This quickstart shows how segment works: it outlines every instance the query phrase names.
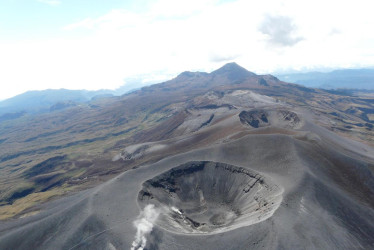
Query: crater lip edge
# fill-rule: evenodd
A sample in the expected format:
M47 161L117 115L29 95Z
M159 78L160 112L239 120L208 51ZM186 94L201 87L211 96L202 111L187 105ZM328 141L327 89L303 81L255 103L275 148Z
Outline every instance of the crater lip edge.
M279 206L282 200L283 189L275 184L271 179L249 168L245 168L219 162L207 161L191 161L168 170L144 182L141 190L138 195L138 203L141 208L152 203L159 212L159 216L155 224L168 231L179 234L216 234L255 224L270 218Z

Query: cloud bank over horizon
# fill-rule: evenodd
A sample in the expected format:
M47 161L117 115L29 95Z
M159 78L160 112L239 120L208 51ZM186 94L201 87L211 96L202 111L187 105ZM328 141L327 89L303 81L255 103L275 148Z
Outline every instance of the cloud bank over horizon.
M51 13L58 10L60 14L75 6L72 1L42 0L34 0L48 9L46 20L53 35L37 35L18 40L14 34L23 30L16 30L11 35L3 36L0 45L0 66L3 72L0 76L1 88L0 100L28 90L53 88L88 89L116 88L124 84L131 78L142 78L148 81L165 80L184 71L212 71L227 62L234 61L251 71L258 73L280 72L290 70L312 70L318 68L341 68L373 66L374 44L374 33L369 31L374 25L374 19L370 10L372 4L370 0L346 1L327 1L318 0L311 2L291 0L278 1L272 0L257 2L242 0L221 1L215 0L197 0L183 1L161 0L153 1L147 0L139 1L128 7L115 8L103 13L98 10L73 20L66 17L66 21L55 24Z

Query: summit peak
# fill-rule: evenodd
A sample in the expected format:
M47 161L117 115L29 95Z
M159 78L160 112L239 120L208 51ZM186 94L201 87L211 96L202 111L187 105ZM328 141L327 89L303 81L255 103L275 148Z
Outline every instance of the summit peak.
M242 67L236 63L235 62L231 62L226 64L220 68L210 73L211 74L214 76L226 76L230 79L235 80L239 80L247 78L247 77L256 76L256 74L249 71Z

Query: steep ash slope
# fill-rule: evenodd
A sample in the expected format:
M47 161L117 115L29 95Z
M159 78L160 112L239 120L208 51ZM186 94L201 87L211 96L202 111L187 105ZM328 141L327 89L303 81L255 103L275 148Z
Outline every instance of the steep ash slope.
M23 207L26 201L39 205L21 211L22 218L0 222L0 249L132 249L261 249L369 249L374 247L374 203L374 151L373 147L338 135L320 126L316 121L328 124L331 120L325 108L335 106L329 102L323 92L281 82L271 76L257 76L233 63L211 73L184 72L173 80L149 87L106 103L99 102L87 109L82 107L76 115L73 110L62 112L59 116L35 118L29 131L33 131L32 135L21 133L12 139L14 144L3 141L2 147L8 146L2 158L4 189L0 197L14 197L11 205L0 206L0 212L8 208ZM54 122L69 118L71 128L35 132L34 128L44 119ZM41 201L70 190L74 187L85 188L89 186L94 188L40 205ZM27 139L24 148L16 152L13 145L20 145L22 135ZM19 174L28 182L13 188ZM21 123L14 127L8 124L7 131L23 131ZM362 119L353 114L348 114L344 119ZM51 145L42 144L43 139L47 140ZM300 105L309 103L315 106L308 107ZM364 126L357 133L367 130Z
M132 244L137 245L137 230L134 225L141 227L138 223L144 220L151 224L151 232L143 234L147 249L202 249L249 249L309 248L314 249L367 249L373 246L374 225L371 219L374 215L373 203L358 194L366 191L366 195L372 195L373 191L371 184L364 181L360 182L354 181L371 168L360 160L348 157L338 151L329 152L322 141L299 139L289 135L259 134L246 136L234 141L166 158L160 162L129 171L110 181L87 192L63 199L47 206L43 213L35 216L1 226L0 247L4 249L23 249L31 247L42 249L104 249L113 246L117 249L129 249ZM188 221L187 217L198 215L179 205L184 204L199 209L200 200L194 192L182 194L168 196L163 190L152 191L152 195L166 206L170 206L167 212L157 208L147 207L147 199L142 199L142 207L138 206L139 193L144 195L143 182L147 187L150 180L163 179L162 184L153 184L157 187L165 186L170 181L160 176L175 171L178 166L191 160L220 162L238 167L249 173L255 172L283 190L281 203L271 216L254 224L245 223L239 227L230 227L236 224L222 219L230 210L207 210L217 214L209 217L219 230L214 235L203 231L198 235L191 234L187 228L198 228L205 217L195 217ZM174 188L184 193L183 185L198 183L199 177L179 181L178 178L189 178L188 175L180 175L177 179L171 180L167 192ZM339 162L329 160L333 158L351 159L346 164L351 167L360 166L354 175L348 170L339 171ZM205 200L208 205L215 200L219 203L223 196L218 196L208 188L200 187L205 197L209 193L213 195ZM239 188L244 188L254 181L242 179L243 183ZM174 220L173 229L177 225L182 226L177 230L170 230L170 220ZM184 199L184 203L176 202L169 202L170 199ZM184 170L194 169L185 164ZM214 166L211 174L216 178ZM228 204L241 204L246 207L245 203L233 203ZM155 214L156 219L152 219L151 214ZM226 178L232 178L228 172ZM143 211L151 211L149 215Z

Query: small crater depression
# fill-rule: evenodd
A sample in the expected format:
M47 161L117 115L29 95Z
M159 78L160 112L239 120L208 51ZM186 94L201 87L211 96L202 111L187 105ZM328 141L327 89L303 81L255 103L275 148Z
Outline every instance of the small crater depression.
M143 209L147 204L154 204L161 212L156 224L169 231L177 233L198 234L211 234L223 232L257 223L271 217L282 201L282 189L273 183L267 178L251 170L222 163L201 161L203 162L190 162L163 173L143 183L143 187L138 196L138 202Z
M240 122L245 126L249 126L253 128L257 128L269 126L275 126L285 128L290 128L297 129L303 126L302 121L298 115L294 112L287 110L259 110L255 109L255 110L246 111L242 111L239 115Z
M269 122L267 116L268 116L266 112L261 110L253 110L251 111L242 111L239 115L240 120L242 123L243 124L249 125L252 127L257 128L269 125Z

